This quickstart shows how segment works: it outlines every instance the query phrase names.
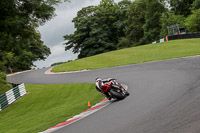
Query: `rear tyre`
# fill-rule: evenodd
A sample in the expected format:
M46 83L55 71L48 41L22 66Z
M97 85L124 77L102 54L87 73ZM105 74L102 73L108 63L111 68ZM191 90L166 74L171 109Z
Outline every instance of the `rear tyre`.
M113 97L119 100L121 100L125 98L125 95L120 91L116 89L111 89L110 92ZM119 92L118 93L118 91L119 91Z

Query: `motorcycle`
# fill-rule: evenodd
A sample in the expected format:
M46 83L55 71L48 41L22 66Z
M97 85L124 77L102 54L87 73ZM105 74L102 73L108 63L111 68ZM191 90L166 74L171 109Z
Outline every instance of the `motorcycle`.
M103 92L108 92L109 95L113 98L119 100L121 100L128 96L129 96L129 92L125 89L126 88L115 80L117 79L111 79L108 83L103 85L101 88Z

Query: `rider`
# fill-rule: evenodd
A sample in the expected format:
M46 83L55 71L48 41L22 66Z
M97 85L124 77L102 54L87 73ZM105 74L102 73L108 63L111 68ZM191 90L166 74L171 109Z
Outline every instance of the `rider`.
M108 84L105 84L109 82L113 79L111 78L106 79L102 80L101 78L96 78L96 88L98 91L106 96L108 100L111 100L112 97L110 96L108 92L105 92L101 89Z

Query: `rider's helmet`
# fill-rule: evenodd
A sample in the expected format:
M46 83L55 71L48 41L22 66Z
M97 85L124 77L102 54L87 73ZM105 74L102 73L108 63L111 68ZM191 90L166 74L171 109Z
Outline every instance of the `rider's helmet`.
M101 78L97 77L95 81L97 82L101 80Z
M114 79L113 78L109 78L106 80L110 81Z

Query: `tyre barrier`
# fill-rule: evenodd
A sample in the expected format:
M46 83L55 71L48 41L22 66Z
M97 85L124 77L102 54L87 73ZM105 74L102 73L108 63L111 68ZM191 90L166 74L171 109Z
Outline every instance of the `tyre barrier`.
M169 40L173 40L182 39L189 39L200 38L200 32L189 32L191 33L181 34L176 35L168 36Z
M5 93L1 95L0 96L0 111L1 111L7 107L15 101L26 94L27 94L26 90L25 89L24 83L21 84L17 86L12 89L11 89Z

